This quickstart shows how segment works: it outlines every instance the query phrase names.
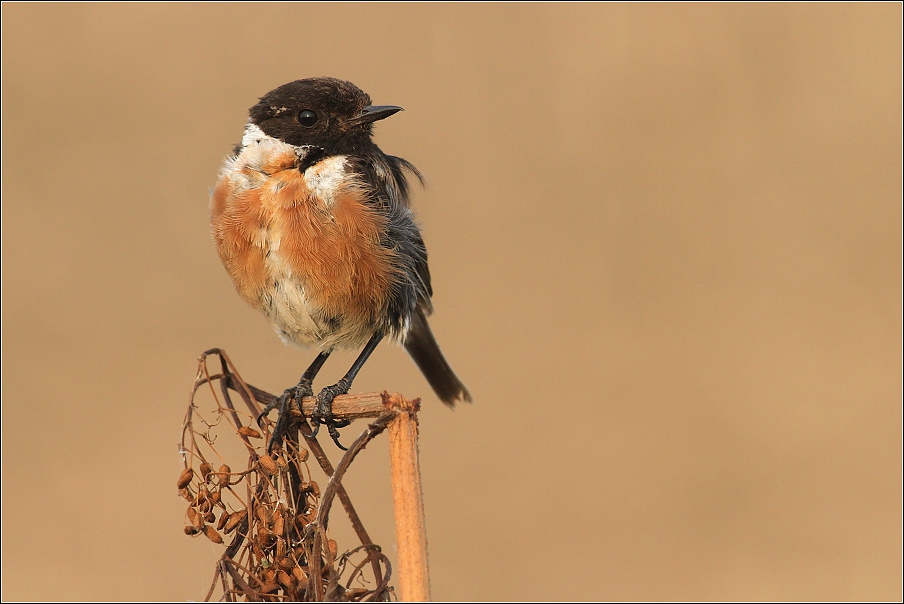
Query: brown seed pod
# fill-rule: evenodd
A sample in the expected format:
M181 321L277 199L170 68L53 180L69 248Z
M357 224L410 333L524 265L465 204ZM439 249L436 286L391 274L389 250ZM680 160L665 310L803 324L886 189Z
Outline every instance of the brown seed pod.
M223 464L219 469L217 475L218 479L218 483L221 488L228 486L230 481L231 468L227 465Z
M319 498L320 496L320 491L319 486L315 481L311 481L310 483L310 487L311 491L315 498Z
M212 526L208 525L203 528L205 534L209 539L215 543L222 544L223 540L219 533L212 527Z
M248 427L242 427L237 431L242 435L251 438L258 438L256 439L262 438L261 434L256 430L252 428Z
M221 493L218 491L214 491L209 494L209 499L214 505L218 504L221 500Z
M300 587L302 582L306 587L308 575L300 566L293 566L292 573Z
M300 449L298 452L298 458L299 462L303 463L304 462L308 459L309 454L308 450L304 449Z
M284 557L278 560L277 566L286 571L291 571L296 565L294 561L289 557Z
M279 469L276 463L271 456L267 455L263 455L258 459L259 466L264 473L268 475L273 475L278 473Z
M258 535L258 541L259 545L263 548L267 548L272 545L275 539L275 535L268 529L264 528L259 530Z
M335 560L338 552L338 545L336 541L332 539L328 539L328 546L331 558Z
M230 514L228 519L225 524L224 531L228 533L235 529L247 516L247 510L241 510L241 511Z
M283 535L285 526L282 513L278 510L276 510L273 515L273 532L277 535Z
M256 508L255 513L259 521L264 525L269 527L270 521L270 514L268 509L264 505L260 505Z
M268 582L276 580L276 570L269 566L261 575L264 582Z
M224 510L221 514L217 523L217 530L223 530L230 516L228 512Z
M199 511L203 514L207 514L212 510L213 506L209 499L204 500L199 502L198 507Z
M261 587L261 592L267 594L275 592L279 590L279 584L273 580L269 582L265 582Z
M278 538L276 543L275 560L281 560L284 558L286 551L286 546L285 542L282 538Z
M304 528L308 524L310 523L306 515L304 514L297 514L295 518L297 524L300 528Z
M277 572L277 579L279 583L288 589L290 589L293 587L293 583L289 574L282 570Z
M216 517L214 513L212 512L208 512L205 516L204 518L207 523L213 523L216 521Z
M304 514L305 520L305 525L312 523L316 519L317 513L317 509L313 507Z
M187 509L187 516L191 524L195 527L199 529L203 528L205 523L203 515L198 513L199 512L195 509L191 507Z
M179 490L180 495L187 501L192 504L196 503L195 502L195 498L191 491L187 488L183 488Z
M208 462L204 462L199 466L199 471L203 480L206 480L208 476L212 470L212 466Z
M201 530L194 526L184 526L184 531L186 535L193 536L197 535L200 531Z
M257 542L252 541L251 544L252 551L256 559L257 560L261 560L265 558L265 555L263 551L257 543Z
M187 468L183 470L177 482L177 488L183 489L189 485L194 476L194 472L191 468Z
M275 461L277 465L280 469L284 469L287 467L288 463L284 457L282 456L278 456L275 460Z

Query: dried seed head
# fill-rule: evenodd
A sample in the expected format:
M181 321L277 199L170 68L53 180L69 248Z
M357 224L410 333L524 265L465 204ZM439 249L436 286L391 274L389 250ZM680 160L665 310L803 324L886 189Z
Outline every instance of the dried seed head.
M276 551L275 555L276 559L281 561L285 559L284 557L286 552L286 547L285 542L282 538L278 538L276 546Z
M224 510L220 516L217 525L217 530L223 530L230 516L228 512Z
M278 566L286 571L291 571L296 565L293 560L289 557L284 557L279 559Z
M220 502L221 498L221 493L218 491L214 491L209 494L209 499L213 504L217 504Z
M298 458L299 462L303 463L304 462L308 459L309 454L308 450L304 449L300 449L298 453Z
M277 465L271 456L267 455L259 457L259 465L262 470L268 475L272 475L277 474L279 470Z
M211 541L215 543L222 544L223 540L219 533L210 525L206 525L203 530L205 534Z
M184 531L186 535L193 536L197 535L200 531L201 530L194 526L184 526Z
M213 506L209 498L199 502L198 507L199 511L204 514L208 513L212 510Z
M183 488L179 490L180 495L187 501L193 504L195 503L195 497L188 488Z
M288 463L284 457L282 456L278 456L275 461L276 461L277 466L281 469L285 469L287 467Z
M283 535L285 526L282 514L278 510L274 512L273 519L273 532L278 535Z
M225 487L229 485L231 470L229 466L224 464L220 467L217 475L218 479L218 483L221 488Z
M200 465L199 470L203 480L206 480L208 475L212 472L212 465L207 462L205 462Z
M331 558L335 560L338 552L338 545L336 541L332 539L328 539L328 546Z
M268 566L268 568L262 573L262 577L266 583L267 582L275 580L276 576L276 570Z
M308 576L306 572L299 566L293 566L292 573L296 580L300 586L303 582L306 586Z
M177 482L177 486L179 489L183 489L189 485L194 476L194 472L191 468L187 468L183 470Z
M241 511L230 514L224 528L225 532L228 533L235 529L247 516L247 510L241 510Z
M216 517L213 512L208 512L204 517L205 521L209 523L213 523L216 521Z
M319 486L315 481L311 481L310 484L310 488L315 498L319 498L320 496L320 491Z
M258 438L256 439L262 438L261 434L256 430L252 428L248 427L242 427L237 431L242 435L251 438Z

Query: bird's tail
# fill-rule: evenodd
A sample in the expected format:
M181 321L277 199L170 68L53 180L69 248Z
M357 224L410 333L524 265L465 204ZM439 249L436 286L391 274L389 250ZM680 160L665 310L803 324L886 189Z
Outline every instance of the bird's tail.
M404 344L405 348L441 400L450 407L454 406L457 400L472 402L472 397L467 389L457 376L442 353L430 329L422 309L419 306L411 316L411 325Z

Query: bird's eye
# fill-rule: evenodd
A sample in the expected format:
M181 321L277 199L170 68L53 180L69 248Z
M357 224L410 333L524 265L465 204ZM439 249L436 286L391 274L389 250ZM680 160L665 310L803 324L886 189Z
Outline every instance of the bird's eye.
M298 122L304 127L309 128L314 126L318 122L318 117L316 113L310 110L302 110L297 117Z

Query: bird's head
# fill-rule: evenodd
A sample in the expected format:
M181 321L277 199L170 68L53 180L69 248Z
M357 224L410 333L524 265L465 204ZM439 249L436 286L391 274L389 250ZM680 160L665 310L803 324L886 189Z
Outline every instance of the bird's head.
M294 146L309 146L323 149L325 155L348 153L364 150L371 142L373 123L397 113L403 108L396 106L372 106L370 96L350 82L325 77L297 80L283 85L266 94L250 110L250 122L268 135Z

